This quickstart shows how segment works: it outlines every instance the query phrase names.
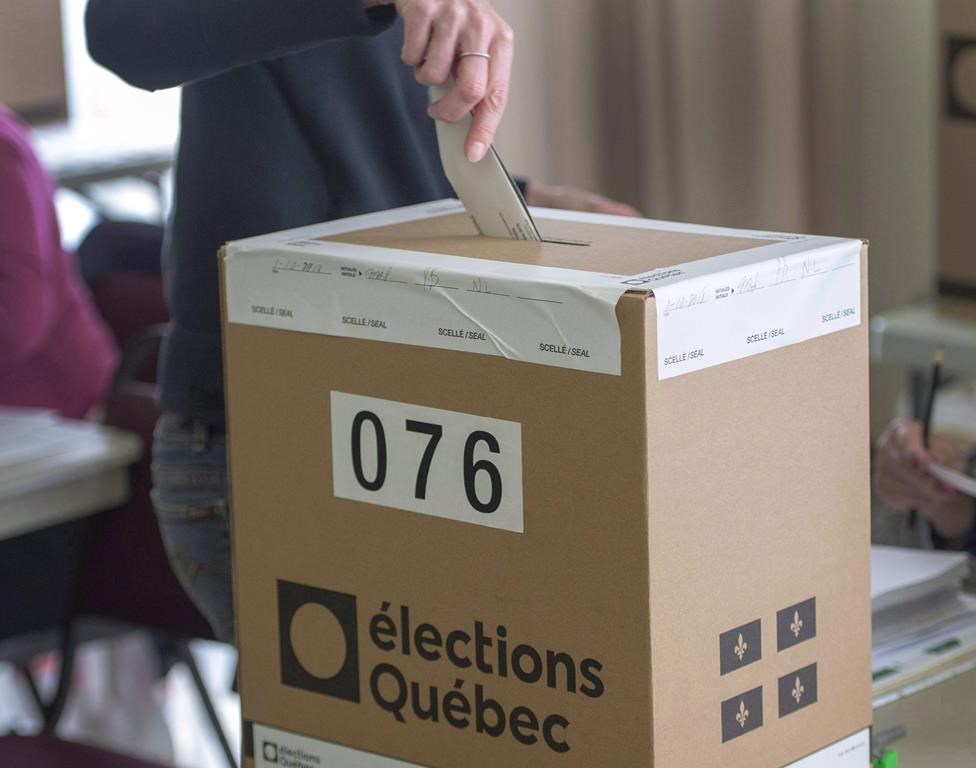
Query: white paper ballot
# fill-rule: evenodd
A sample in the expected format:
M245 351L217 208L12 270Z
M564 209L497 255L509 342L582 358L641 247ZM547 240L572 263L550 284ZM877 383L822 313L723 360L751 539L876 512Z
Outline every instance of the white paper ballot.
M928 466L929 473L948 485L965 494L976 497L976 478L968 475L935 462L930 462Z
M468 115L455 123L435 122L441 159L445 173L481 234L490 237L539 241L541 237L522 196L494 148L490 147L484 158L478 163L469 162L464 152L465 139L472 123L472 117ZM454 85L450 79L446 84L430 88L432 102L444 97Z
M877 613L893 606L903 605L921 598L928 598L943 590L959 590L963 581L970 573L969 559L966 553L935 551L876 545L871 546L872 612Z

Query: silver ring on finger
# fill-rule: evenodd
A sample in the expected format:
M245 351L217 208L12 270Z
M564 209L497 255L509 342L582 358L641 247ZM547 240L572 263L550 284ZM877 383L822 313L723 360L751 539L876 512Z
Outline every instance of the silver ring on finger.
M467 52L463 52L459 54L458 58L473 57L478 57L490 61L492 57L490 54L476 51L469 51Z

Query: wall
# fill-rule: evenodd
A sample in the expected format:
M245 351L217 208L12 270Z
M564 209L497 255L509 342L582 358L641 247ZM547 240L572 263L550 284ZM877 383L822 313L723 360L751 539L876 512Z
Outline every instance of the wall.
M511 170L552 182L573 184L624 197L653 216L746 226L814 231L868 238L871 242L871 311L878 312L925 297L931 286L934 221L935 9L933 0L854 0L797 0L740 0L732 11L725 0L495 0L495 5L516 29L517 56L510 107L497 144ZM893 413L904 371L878 366L873 371L872 431L877 434Z
M931 291L935 242L935 129L936 97L935 4L932 0L860 0L862 89L859 96L861 216L863 235L871 240L871 309L874 314L921 298ZM876 434L895 411L895 398L904 380L903 370L881 365L874 367L872 383L872 428Z

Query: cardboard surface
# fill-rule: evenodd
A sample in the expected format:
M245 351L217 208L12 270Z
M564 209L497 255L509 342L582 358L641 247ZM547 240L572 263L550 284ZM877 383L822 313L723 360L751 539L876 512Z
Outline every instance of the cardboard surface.
M779 766L870 723L869 494L867 328L861 327L654 385L646 398L648 410L652 668L655 707L654 752L661 765ZM763 685L766 723L761 732L720 745L704 738L710 705ZM761 618L763 659L732 674L717 676L716 639L722 631ZM813 663L818 664L818 702L808 710L778 719L777 679ZM777 652L777 611L815 597L817 637ZM693 743L698 757L688 757Z
M867 324L669 380L656 376L656 299L646 294L624 294L615 308L621 337L619 377L447 350L228 323L224 326L241 694L245 721L364 751L360 765L372 767L371 754L436 768L518 765L779 768L860 731L870 724ZM403 471L417 474L416 503L436 504L446 486L477 465L469 492L483 506L515 481L503 467L495 480L483 462L510 448L477 436L470 457L433 453L432 462L446 462L454 477L421 488L420 469L430 433L413 434L417 451L406 458L392 436L381 452L375 420L362 415L347 441L333 438L331 404L336 391L389 401L392 414L418 406L463 415L443 420L445 432L478 416L520 425L522 533L336 496L333 449L358 452L357 482L365 488ZM609 270L631 274L756 245L754 240L564 224L558 234L594 243L585 247L473 238L465 218L444 218L337 236L343 241L587 269L597 260ZM416 425L383 415L383 435ZM508 728L497 730L497 712L485 699L504 710ZM477 634L485 635L480 662L475 651ZM439 703L435 722L429 714L432 694ZM741 649L742 668L727 663Z
M226 247L227 320L232 323L454 350L620 376L620 334L614 307L626 291L654 292L657 317L657 373L659 379L671 378L858 326L861 320L861 240L748 231L581 213L574 219L557 210L534 209L540 220L563 232L587 233L590 237L546 242L546 247L476 237L457 200L443 200L236 241Z
M623 226L594 227L591 223L538 218L547 238L554 238L570 242L519 242L479 237L474 225L465 213L359 231L350 232L324 239L343 242L470 257L502 262L525 263L621 275L634 275L673 265L758 247L773 241L743 237L705 236L676 231L649 230Z
M973 182L976 177L976 5L966 0L938 0L938 40L940 87L938 126L938 174L937 201L938 217L937 262L940 295L976 301L976 251L973 246L974 236L972 208Z

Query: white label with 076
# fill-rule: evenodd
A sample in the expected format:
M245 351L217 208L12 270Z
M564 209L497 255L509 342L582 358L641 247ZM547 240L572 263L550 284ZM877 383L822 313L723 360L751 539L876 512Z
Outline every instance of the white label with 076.
M333 493L337 497L520 533L524 531L523 518L521 423L334 391L331 395Z

